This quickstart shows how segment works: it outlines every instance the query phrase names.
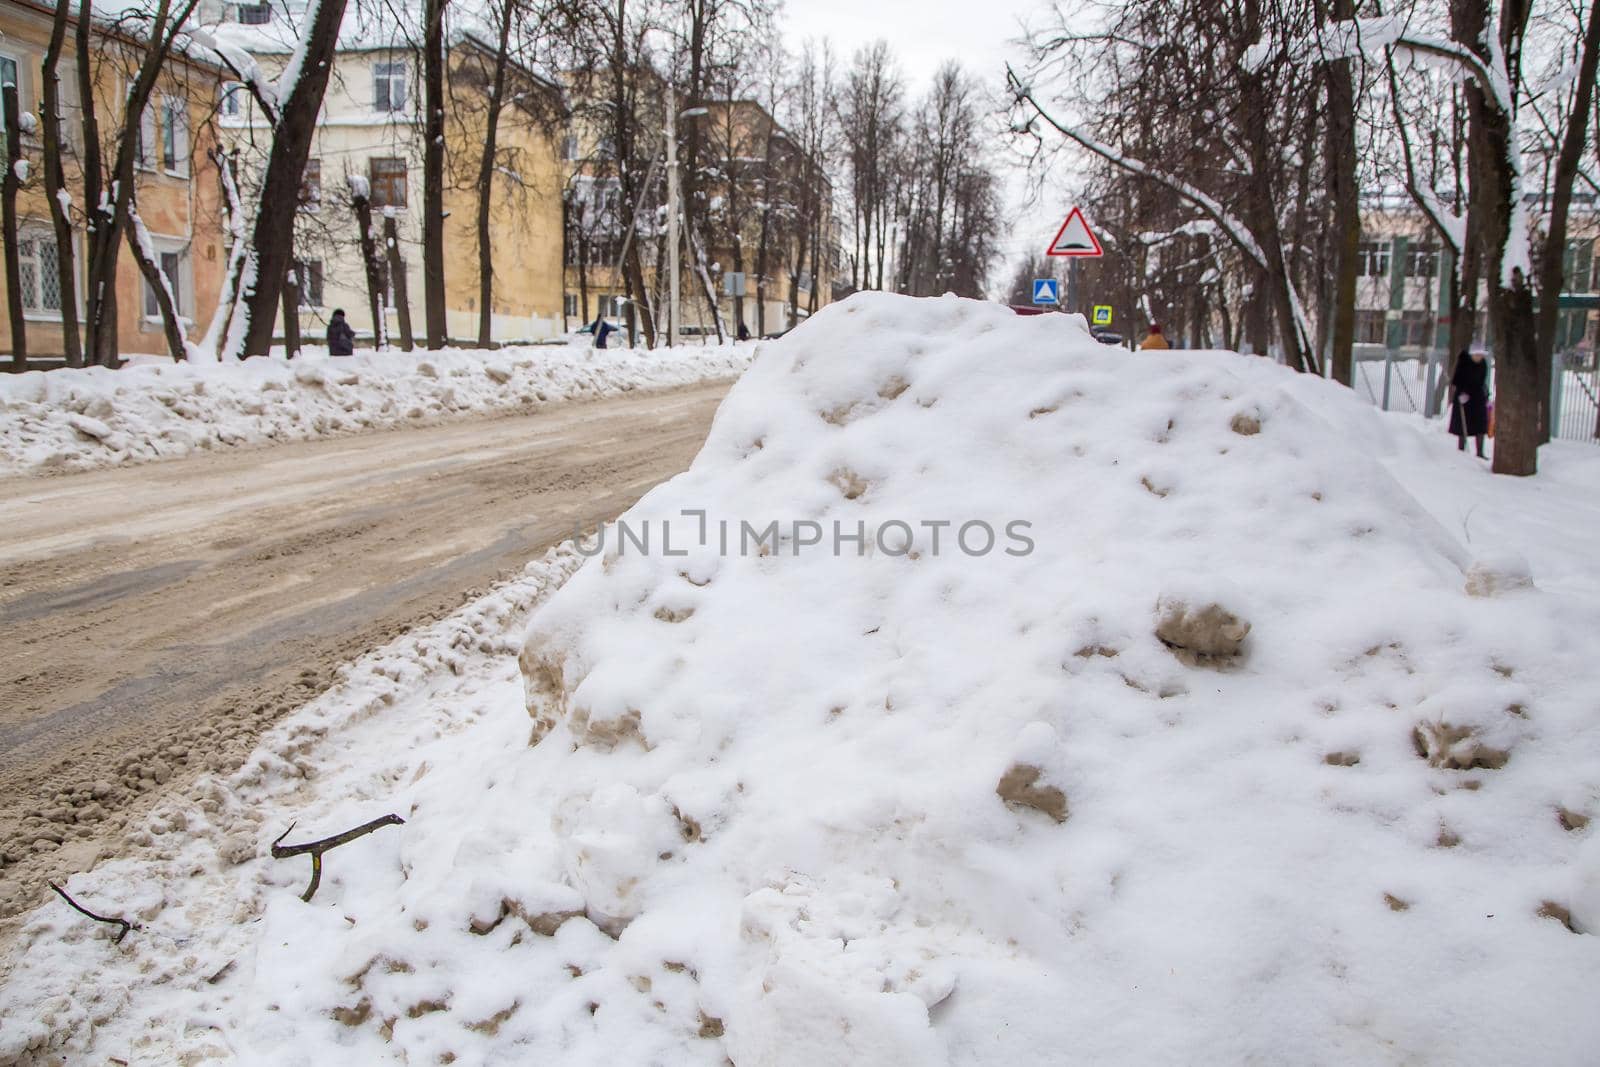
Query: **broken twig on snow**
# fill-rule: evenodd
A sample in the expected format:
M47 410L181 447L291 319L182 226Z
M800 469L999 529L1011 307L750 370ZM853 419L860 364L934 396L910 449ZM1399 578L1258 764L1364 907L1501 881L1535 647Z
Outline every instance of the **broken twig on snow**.
M272 844L271 857L280 859L306 854L311 855L312 867L311 881L300 899L309 902L320 884L322 869L322 853L356 839L384 826L404 824L404 819L391 813L334 836L311 842L287 846L280 844L294 828L294 823Z
M98 922L117 926L121 928L114 940L114 944L120 944L130 930L137 929L136 925L122 918L102 916L90 911L79 904L60 886L53 882L47 882L50 888L75 910L89 918Z

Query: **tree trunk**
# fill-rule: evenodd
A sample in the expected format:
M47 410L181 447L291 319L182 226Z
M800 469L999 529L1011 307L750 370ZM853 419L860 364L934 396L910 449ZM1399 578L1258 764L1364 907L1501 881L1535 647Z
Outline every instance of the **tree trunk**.
M590 306L588 278L588 270L590 251L586 224L587 207L580 207L579 222L577 238L578 246L578 275L580 302L580 316L583 324L593 321L589 315Z
M1246 302L1245 313L1246 321L1245 325L1246 337L1255 355L1270 356L1272 331L1271 318L1271 306L1267 290L1267 281L1264 270L1258 269L1252 272L1253 288Z
M27 370L27 330L21 282L18 243L17 199L20 183L17 173L17 164L21 160L20 125L17 87L9 84L3 88L3 125L6 142L6 168L0 184L0 229L3 233L6 280L6 293L11 332L11 362L8 369L15 373Z
M624 264L624 277L630 302L630 322L636 322L644 334L646 347L654 349L656 342L656 325L648 303L638 243L634 242L630 246Z
M448 0L425 0L424 51L424 142L423 265L425 325L428 349L436 351L448 343L447 310L444 265L444 46L443 15Z
M103 222L101 208L103 204L101 138L98 121L92 58L96 53L89 38L92 21L91 0L80 0L75 27L76 71L82 133L80 150L83 193L82 208L89 221L86 245L86 262L84 359L90 365L105 365L111 361L107 357L106 320L109 308L111 342L114 346L115 324L115 286L107 288L97 253L103 244L96 222Z
M1328 195L1333 207L1334 276L1330 357L1334 381L1350 387L1353 381L1353 350L1358 261L1361 229L1355 122L1356 108L1352 60L1344 59L1327 64L1326 162L1328 177ZM1340 22L1354 17L1354 0L1332 0L1332 18Z
M374 345L377 350L383 350L388 348L386 315L384 307L383 262L380 258L372 228L372 218L369 198L352 192L351 201L358 228L358 236L366 280L369 308L374 334Z
M187 357L187 348L182 327L178 320L178 310L174 304L169 282L160 266L153 249L148 243L148 233L134 203L129 205L128 212L129 225L125 228L128 246L143 279L155 297L169 355L176 361L184 361Z
M1600 0L1594 0L1590 8L1574 95L1573 104L1557 160L1553 182L1552 204L1541 262L1536 266L1539 273L1539 296L1536 327L1537 386L1540 398L1539 441L1549 442L1552 431L1552 414L1549 409L1555 340L1559 318L1559 295L1563 287L1564 257L1569 211L1573 186L1587 137L1597 66L1600 61Z
M301 347L301 337L298 318L300 295L302 284L299 274L299 263L286 276L281 299L281 314L283 327L285 359L293 359L299 354Z
M1533 297L1527 280L1517 269L1506 279L1505 262L1517 195L1517 175L1513 165L1515 118L1493 103L1474 81L1465 86L1470 118L1469 154L1472 210L1488 282L1488 340L1494 359L1494 392L1496 436L1492 468L1496 474L1529 475L1536 473L1540 406ZM1489 6L1486 0L1452 0L1452 37L1490 63L1486 38ZM1499 47L1510 63L1520 53L1520 33L1526 22L1526 8L1510 1L1502 10ZM1519 88L1513 78L1504 89L1513 100Z
M501 22L491 90L487 106L485 143L480 161L478 184L477 226L479 289L479 313L478 346L489 349L492 343L493 273L491 235L491 216L493 183L496 161L498 124L502 107L508 59L508 49L514 10L513 0L501 0Z
M251 275L232 287L238 305L231 314L246 313L242 352L228 351L227 356L264 355L270 351L281 290L292 260L293 230L284 220L292 220L298 208L303 174L318 127L316 122L329 78L346 0L320 0L314 17L303 38L303 59L298 80L294 83L280 109L263 178L250 245L254 249L253 270L248 256L242 269Z
M78 315L77 264L73 241L74 234L64 198L67 194L65 173L61 160L64 141L61 118L59 59L63 48L70 7L67 3L60 3L54 16L51 36L42 67L42 133L45 192L51 214L57 247L58 279L62 313L63 353L67 367L82 367L83 356Z
M397 223L393 214L386 211L384 225L384 237L386 249L388 276L394 299L400 336L400 344L403 351L410 352L415 348L415 342L409 306L407 273L400 249ZM384 330L386 336L387 326L385 317Z

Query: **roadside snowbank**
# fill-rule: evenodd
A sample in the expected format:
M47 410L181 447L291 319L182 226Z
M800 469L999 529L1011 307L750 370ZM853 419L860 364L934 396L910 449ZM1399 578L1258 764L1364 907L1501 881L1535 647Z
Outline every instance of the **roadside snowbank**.
M651 520L649 554L615 537L532 617L518 681L491 626L468 633L454 662L384 668L414 681L410 696L380 707L357 688L288 722L250 766L183 823L158 813L157 863L118 863L71 880L81 900L147 923L122 943L57 903L30 918L5 995L0 1059L25 1047L158 1060L642 1063L839 1064L1066 1062L1587 1062L1600 1034L1590 1003L1600 968L1600 768L1600 597L1582 559L1600 510L1600 456L1574 445L1547 449L1539 479L1497 479L1414 419L1381 415L1341 389L1242 356L1106 351L1063 315L1025 318L976 302L858 295L764 351L729 395L692 470L650 492L625 518L635 539ZM409 820L331 852L318 896L302 904L306 862L264 859L271 839L299 812L294 842L337 832L392 810ZM739 552L742 529L781 534Z
M319 438L497 411L535 410L544 403L686 384L740 374L754 354L753 346L683 346L670 349L605 349L574 345L404 353L368 353L333 360L313 349L294 361L259 358L233 364L141 362L113 371L102 367L0 376L0 471L76 470L178 457L202 450Z

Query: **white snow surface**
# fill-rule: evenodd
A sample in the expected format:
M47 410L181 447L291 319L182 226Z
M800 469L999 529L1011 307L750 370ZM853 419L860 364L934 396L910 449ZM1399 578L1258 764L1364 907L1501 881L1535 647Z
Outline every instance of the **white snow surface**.
M1568 831L1559 814L1600 817L1600 722L1594 714L1600 607L1588 536L1600 519L1600 450L1556 443L1533 480L1495 479L1433 424L1380 413L1333 384L1229 353L1109 351L1072 315L1026 317L974 301L857 294L763 350L727 398L693 467L640 500L625 521L671 520L673 555L611 540L533 615L516 673L520 612L578 562L568 548L466 613L357 664L347 681L276 729L245 770L155 814L148 856L73 877L68 888L84 903L143 923L124 943L56 902L29 917L0 1004L0 1055L303 1064L334 1062L872 1064L1251 1062L1589 1062L1600 1036L1590 1000L1600 976L1600 822ZM1158 600L1221 605L1252 624L1236 662L1185 661L1154 636ZM866 524L869 552L783 542L772 553L719 551L718 521ZM408 820L330 852L318 895L302 904L307 861L266 859L269 841L299 817L291 842L329 835L392 810ZM969 554L922 521L1030 521L1031 554ZM1441 756L1508 753L1502 766L1452 770L1419 757L1412 731L1444 723L1473 731ZM1065 795L1065 820L1001 802L996 783L1019 763ZM893 519L916 528L914 552L883 551L869 531ZM1506 579L1494 596L1468 596L1467 573Z
M180 457L197 451L326 437L490 412L536 409L545 403L736 376L747 366L754 350L750 345L598 350L578 343L481 350L397 351L328 358L325 349L306 349L298 359L264 358L222 363L135 359L122 369L84 368L0 375L0 471L18 472L83 469ZM73 416L89 416L109 432L87 435Z

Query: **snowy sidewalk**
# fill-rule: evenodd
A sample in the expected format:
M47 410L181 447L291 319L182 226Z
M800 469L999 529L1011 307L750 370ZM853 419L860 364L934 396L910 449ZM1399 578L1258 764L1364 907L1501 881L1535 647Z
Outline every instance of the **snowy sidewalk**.
M746 344L655 349L596 349L579 345L512 347L501 349L368 353L334 360L312 349L295 360L257 358L234 364L141 362L114 371L99 367L0 376L0 473L84 469L180 457L196 451L320 438L495 412L536 410L547 403L735 377L747 367L759 346Z

